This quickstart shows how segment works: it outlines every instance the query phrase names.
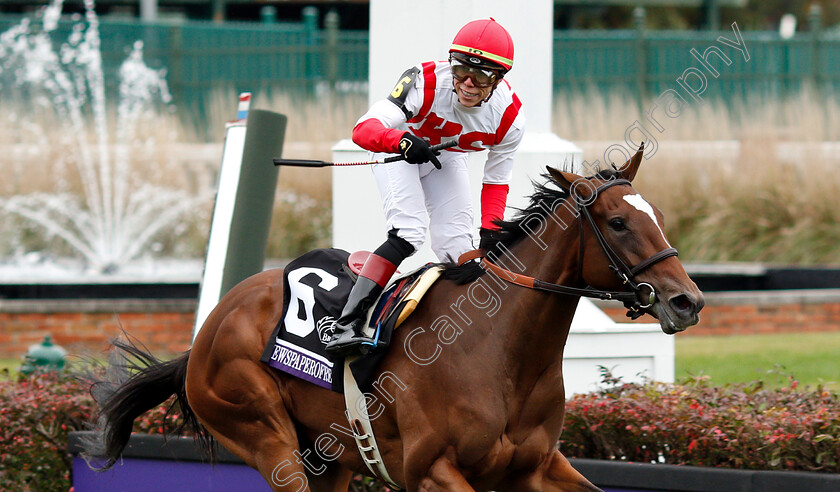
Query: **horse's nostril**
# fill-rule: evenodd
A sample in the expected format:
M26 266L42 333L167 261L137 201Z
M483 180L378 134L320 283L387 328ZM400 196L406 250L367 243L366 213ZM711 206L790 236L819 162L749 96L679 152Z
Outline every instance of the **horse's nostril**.
M683 313L686 312L690 312L694 309L694 304L690 298L686 294L681 294L670 299L669 303L674 311Z

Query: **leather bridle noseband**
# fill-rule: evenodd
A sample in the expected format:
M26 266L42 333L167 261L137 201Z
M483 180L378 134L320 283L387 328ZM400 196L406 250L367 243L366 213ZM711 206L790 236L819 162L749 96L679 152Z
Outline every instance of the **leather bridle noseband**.
M584 229L583 218L585 217L609 263L609 267L630 290L621 292L600 290L588 287L578 288L551 283L523 275L517 274L488 261L484 251L476 250L465 253L459 260L460 264L478 258L482 258L482 266L494 273L500 278L509 282L536 290L608 300L619 300L628 308L627 316L633 319L640 317L654 304L656 297L654 288L648 283L634 281L635 276L651 266L667 258L678 255L677 249L670 247L656 253L632 267L628 267L606 240L603 234L597 226L588 207L594 203L599 193L613 186L622 185L632 185L628 179L615 179L606 182L597 187L594 192L594 198L586 204L582 204L572 196L571 198L577 205L580 234L579 271L583 270L584 238ZM642 305L638 298L645 288L649 290L648 303Z

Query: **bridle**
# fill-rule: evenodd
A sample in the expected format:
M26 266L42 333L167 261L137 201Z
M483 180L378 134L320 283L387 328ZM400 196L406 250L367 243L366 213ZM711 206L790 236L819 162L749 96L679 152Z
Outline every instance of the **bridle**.
M577 205L580 236L579 259L579 272L583 267L584 243L584 216L609 262L609 267L630 291L606 291L589 287L579 288L555 284L512 272L489 261L483 250L476 250L465 253L459 260L460 264L481 257L481 266L495 274L501 279L524 287L548 292L580 296L605 300L619 300L628 308L627 316L633 319L640 317L653 305L656 299L655 289L648 282L635 282L635 276L655 264L667 258L678 255L677 249L670 247L659 251L632 267L628 267L608 242L596 224L588 207L594 203L599 193L613 186L632 184L626 179L615 179L603 183L594 190L594 199L583 205L577 200L573 200ZM649 290L647 304L642 304L639 299L645 288Z

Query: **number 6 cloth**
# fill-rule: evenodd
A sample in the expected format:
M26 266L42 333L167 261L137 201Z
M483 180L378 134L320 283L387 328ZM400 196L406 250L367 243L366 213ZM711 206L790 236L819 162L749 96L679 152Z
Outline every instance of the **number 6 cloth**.
M339 316L354 281L344 268L350 253L337 249L322 249L309 252L290 262L285 268L284 285L283 314L268 344L261 357L261 361L275 368L325 388L340 391L342 378L341 364L335 364L332 358L326 354L323 348L332 336L335 321Z

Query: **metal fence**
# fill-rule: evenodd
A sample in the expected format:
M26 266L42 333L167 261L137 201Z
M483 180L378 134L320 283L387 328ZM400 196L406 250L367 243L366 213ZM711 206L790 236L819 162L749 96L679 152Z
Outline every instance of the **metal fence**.
M319 29L307 23L276 23L272 24L191 22L177 23L143 23L129 20L119 21L100 18L99 31L104 74L109 93L116 94L119 67L138 40L144 44L144 61L152 68L166 68L167 82L177 104L185 108L201 110L214 90L259 92L280 90L302 95L314 95L316 91L331 90L366 92L368 68L368 31L338 31L336 18L327 29ZM50 37L57 46L67 42L74 28L83 21L61 21ZM22 16L0 16L0 33L21 21Z
M218 89L230 91L283 91L312 96L324 91L366 92L368 71L368 31L339 31L337 18L327 18L322 30L312 22L263 24L192 22L169 24L101 19L99 28L106 81L115 86L117 70L135 41L143 41L145 61L153 68L166 68L168 84L179 106L201 110L209 94ZM701 53L709 46L720 46L730 56L732 64L713 62L720 74L705 90L704 98L721 97L734 98L757 93L772 97L781 97L798 91L808 83L835 95L840 91L840 39L837 32L821 31L818 19L812 19L809 30L786 40L774 32L740 32L750 56L748 61L735 50L726 48L719 41L720 35L735 40L734 31L650 31L643 28L643 19L639 19L638 29L622 31L554 31L553 87L558 93L583 90L624 91L642 100L653 97L668 89L677 89L677 80L690 67L701 68L700 63L691 53L692 48ZM64 21L52 36L56 43L65 42L76 22ZM0 32L20 21L20 16L0 16Z
M702 97L732 99L758 95L773 98L794 95L807 86L836 95L840 86L840 37L835 33L802 33L785 40L774 32L739 32L748 55L720 41L720 36L735 42L735 31L701 32L632 30L628 31L555 31L553 81L555 91L568 92L589 90L626 92L641 100L654 97L669 89L688 97L681 83L699 90L703 81L691 72L697 69L705 78ZM707 67L699 58L710 47L718 48L725 58L709 53Z

